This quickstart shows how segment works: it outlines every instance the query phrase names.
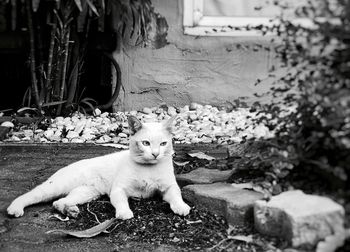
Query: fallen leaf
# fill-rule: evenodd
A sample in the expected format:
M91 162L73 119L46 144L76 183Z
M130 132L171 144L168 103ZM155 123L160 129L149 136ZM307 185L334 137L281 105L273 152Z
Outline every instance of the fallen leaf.
M216 159L215 158L211 156L204 154L206 153L200 152L197 152L193 153L188 153L189 156L194 157L199 159L203 159L211 161Z
M232 183L232 186L236 187L234 188L245 189L249 189L253 190L253 184L249 182L245 183L241 183L235 184L237 183Z
M191 224L195 224L202 223L202 220L196 220L194 221L186 220L186 224L189 224L187 225Z
M174 163L178 166L184 166L188 164L189 163L191 163L189 161L181 162L174 161Z
M96 144L99 145L107 147L111 147L119 149L126 149L130 148L126 145L118 144L111 143L108 143L104 144Z
M64 218L63 218L58 214L53 214L55 215L51 215L47 218L54 218L64 222L69 221L69 217L67 216Z
M234 183L230 184L236 188L243 189L253 190L253 191L262 193L264 196L264 198L268 198L267 199L271 197L271 193L266 189L265 190L262 186L258 185L249 182L245 183L240 183L238 184Z
M60 233L65 234L76 237L81 238L88 238L93 237L105 231L115 222L116 218L112 218L112 219L107 220L89 229L80 231L65 230L59 229L47 231L46 234L55 233Z
M253 241L253 235L246 235L248 236L242 235L236 235L234 236L229 236L228 238L232 239L233 240L242 241L248 243L252 243Z
M236 227L232 225L229 224L229 226L226 231L229 236L231 232L237 229L236 228Z

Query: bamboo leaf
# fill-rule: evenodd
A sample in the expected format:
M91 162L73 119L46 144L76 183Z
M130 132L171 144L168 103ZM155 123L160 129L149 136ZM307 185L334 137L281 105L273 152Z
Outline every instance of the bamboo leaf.
M82 99L81 102L95 102L93 103L97 104L97 101L92 98L86 97Z
M80 12L82 12L83 9L82 6L81 0L74 0L75 3Z
M86 1L90 8L94 13L95 15L99 17L100 16L97 10L97 9L90 0L86 0Z
M56 10L53 10L55 15L56 15L60 30L61 29L62 30L64 25L63 24L62 20L61 19Z
M251 235L241 235L229 236L230 239L244 242L249 243L253 243L253 235L249 234Z
M18 108L17 113L25 112L23 111L29 111L37 113L39 110L35 108L28 107L24 107L19 109Z
M94 111L95 107L89 102L87 101L84 101L80 102L80 107L83 108L81 105L86 105L92 110L90 111Z
M200 152L197 152L193 153L188 153L189 156L194 157L199 159L203 159L211 161L211 160L215 160L215 158L211 156L204 154L206 153Z
M42 105L42 107L46 107L58 105L63 104L67 102L66 100L62 100L64 101L59 101L46 103Z
M58 229L54 230L47 231L46 234L55 233L60 233L72 236L79 238L90 238L96 236L105 231L112 225L113 225L116 219L114 218L107 220L89 229L80 231L74 231Z
M63 222L69 221L70 220L68 216L67 215L64 219L61 215L57 214L53 214L55 215L51 215L47 218L50 218L57 219Z

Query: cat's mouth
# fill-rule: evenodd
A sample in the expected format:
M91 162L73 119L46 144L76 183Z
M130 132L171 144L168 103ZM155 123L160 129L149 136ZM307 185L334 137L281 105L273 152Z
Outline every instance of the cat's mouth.
M154 164L158 163L159 160L156 158L152 159L145 160L145 161L150 164Z
M159 160L158 158L149 158L141 157L143 158L139 158L133 159L138 163L147 165L151 165L156 164L160 161Z

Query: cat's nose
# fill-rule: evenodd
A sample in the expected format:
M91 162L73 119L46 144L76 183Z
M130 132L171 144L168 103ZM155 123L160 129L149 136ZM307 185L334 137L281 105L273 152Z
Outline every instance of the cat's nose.
M153 155L155 159L159 156L159 153L152 153L152 155Z

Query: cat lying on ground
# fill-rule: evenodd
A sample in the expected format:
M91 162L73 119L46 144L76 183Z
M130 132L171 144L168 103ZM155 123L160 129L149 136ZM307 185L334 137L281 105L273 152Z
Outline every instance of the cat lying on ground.
M176 182L172 160L173 149L171 131L173 119L160 123L141 123L135 116L130 116L128 120L130 131L130 139L129 150L119 152L95 158L82 160L69 165L59 170L43 183L32 190L15 199L7 209L8 214L18 218L24 214L24 208L33 204L61 198L53 202L53 207L65 215L76 217L79 213L78 205L91 201L105 194L109 196L111 202L115 209L115 217L121 219L129 219L133 217L133 213L130 208L128 202L128 197L139 197L146 198L152 196L155 192L159 192L175 214L184 216L189 214L190 208L183 200L180 189Z

